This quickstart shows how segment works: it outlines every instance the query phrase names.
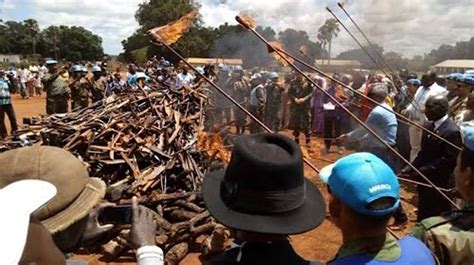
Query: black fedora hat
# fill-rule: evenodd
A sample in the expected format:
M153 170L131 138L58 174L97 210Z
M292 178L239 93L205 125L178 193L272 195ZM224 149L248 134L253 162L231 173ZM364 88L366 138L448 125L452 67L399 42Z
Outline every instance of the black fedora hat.
M256 134L238 137L235 141L231 160L226 170L211 172L205 177L202 189L204 201L212 216L228 227L240 230L260 233L285 235L302 233L310 230L321 224L326 215L325 204L321 193L317 187L304 177L303 162L301 151L298 145L287 137L276 134Z

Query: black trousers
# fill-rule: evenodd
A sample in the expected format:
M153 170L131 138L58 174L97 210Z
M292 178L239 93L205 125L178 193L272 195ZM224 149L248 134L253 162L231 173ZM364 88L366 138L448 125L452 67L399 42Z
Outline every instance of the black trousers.
M324 130L325 146L327 150L329 150L331 145L332 140L330 139L339 137L341 134L341 115L337 112L339 111L324 111ZM333 129L335 134L333 137Z
M9 104L5 105L0 105L0 138L4 138L8 135L5 124L5 115L6 113L8 117L10 122L11 128L12 133L18 130L16 117L15 114L12 104Z

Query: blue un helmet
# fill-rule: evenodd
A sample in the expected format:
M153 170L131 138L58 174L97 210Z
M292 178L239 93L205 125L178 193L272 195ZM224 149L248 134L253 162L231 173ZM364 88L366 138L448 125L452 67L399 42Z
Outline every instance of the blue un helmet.
M469 86L474 87L474 75L472 76L466 74L462 76L457 79L457 81L468 85Z
M278 79L279 77L278 73L276 72L272 72L268 74L268 78L271 79Z
M98 72L102 72L102 70L99 66L95 65L92 67L92 71L93 73Z
M202 67L197 67L195 68L198 73L202 75L206 74L205 73L204 68Z
M417 79L410 79L406 81L406 84L410 84L415 86L417 87L421 86L421 81Z
M221 68L220 67L220 71L228 73L230 72L230 70L229 66L225 65Z
M446 78L449 80L459 81L458 80L459 78L463 76L463 74L459 73L453 73L449 74Z
M466 70L464 74L466 75L473 76L474 76L474 70Z
M242 66L239 65L235 67L233 71L233 73L238 73L236 74L244 75L244 71L242 67Z
M81 72L83 71L83 67L80 65L74 65L72 68L72 72L75 73Z

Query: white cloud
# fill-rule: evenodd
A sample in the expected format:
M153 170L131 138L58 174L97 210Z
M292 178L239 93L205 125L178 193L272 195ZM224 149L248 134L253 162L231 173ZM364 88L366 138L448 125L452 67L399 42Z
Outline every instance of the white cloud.
M474 0L349 0L345 0L346 8L373 41L383 46L386 51L392 50L407 56L426 53L444 43L453 44L457 41L467 40L474 36ZM139 3L147 0L35 0L24 0L30 8L28 16L37 19L42 28L55 24L80 25L103 37L105 52L117 55L122 50L121 41L131 35L138 26L134 16ZM357 31L336 5L337 0L200 0L201 12L205 25L217 26L226 22L236 24L234 16L242 11L250 12L259 25L272 27L278 32L290 27L296 29L307 31L310 37L315 41L318 28L331 16L324 8L329 5L352 31ZM342 51L358 47L342 28L340 34L333 42L334 55ZM21 1L4 0L4 7L21 9ZM362 42L362 37L357 34Z
M467 40L474 36L474 0L461 0L457 1L447 0L370 0L347 1L345 7L372 41L383 46L386 51L392 50L407 56L426 53L444 43L453 44L457 41ZM203 0L201 12L206 23L211 26L215 26L225 21L235 25L234 16L244 10L250 10L259 25L272 26L275 30L280 31L289 27L307 31L310 37L315 41L319 27L323 24L325 20L332 17L324 8L328 5L353 33L358 33L356 29L338 7L336 0L279 0L269 1L247 0ZM359 47L342 28L340 34L333 42L334 55L345 50ZM356 34L360 41L364 43L361 34Z
M118 54L122 51L121 41L125 39L135 31L138 26L134 16L139 4L144 0L109 0L105 1L95 0L84 0L80 1L74 0L63 0L59 1L43 0L37 0L32 7L34 15L33 17L37 19L42 28L59 24L72 26L73 25L79 25L94 32L96 34L102 37L105 51L111 54Z

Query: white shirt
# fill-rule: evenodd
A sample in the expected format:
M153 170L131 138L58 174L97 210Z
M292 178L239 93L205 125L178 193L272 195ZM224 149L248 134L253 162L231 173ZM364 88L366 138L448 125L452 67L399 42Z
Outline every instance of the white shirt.
M420 124L427 120L424 114L425 109L425 105L428 98L432 96L446 94L447 92L446 88L439 86L435 81L430 87L426 88L422 86L417 90L413 99L413 100L407 108L407 111L411 120L414 121L420 122Z
M186 86L190 86L194 79L194 78L191 74L187 73L185 76L183 73L179 73L176 78L176 89L179 89L186 85Z
M44 77L48 71L47 67L43 65L41 67L40 66L38 70L39 74L39 79L45 78Z
M444 117L434 122L434 131L435 131L448 119L448 115L445 115Z
M38 72L38 67L36 65L32 65L29 67L29 71L32 72Z
M26 83L28 80L29 76L29 72L26 68L24 69L19 69L18 72L18 76L20 80L21 83Z
M160 247L154 246L144 246L139 248L136 252L136 256L137 262L138 265L163 265L164 263L163 252Z

